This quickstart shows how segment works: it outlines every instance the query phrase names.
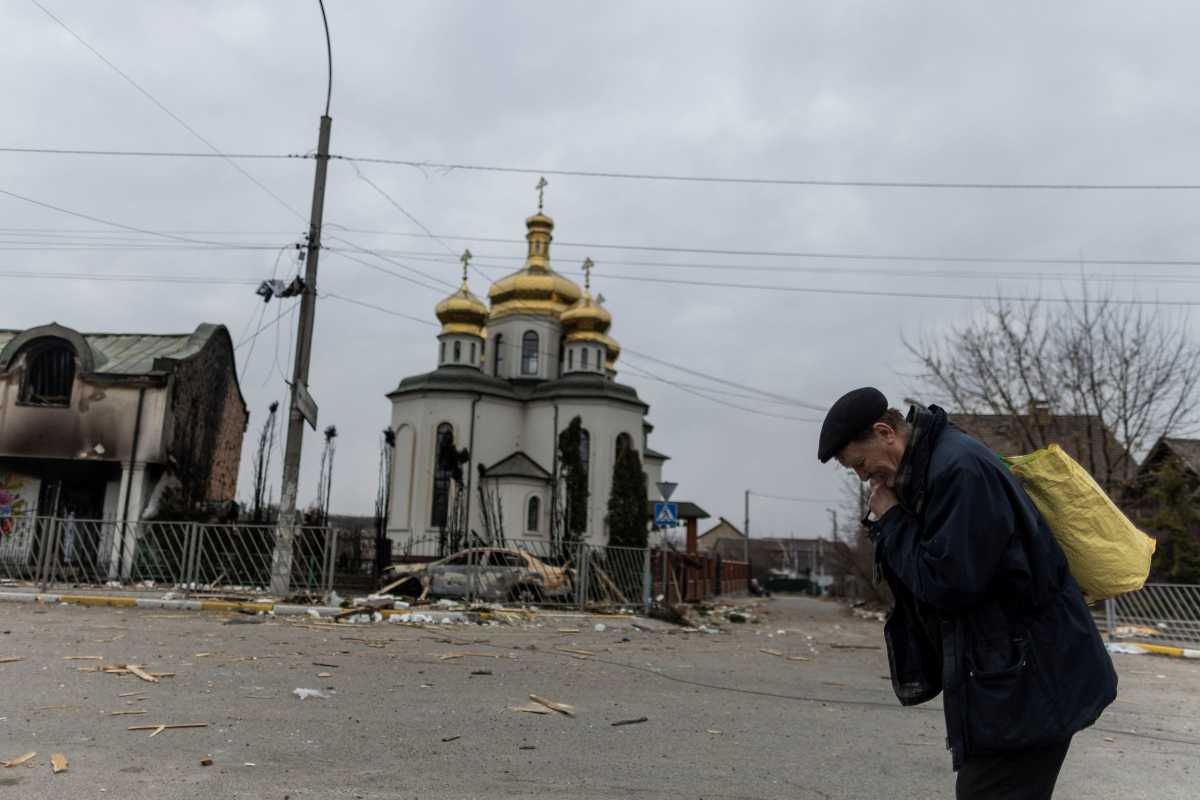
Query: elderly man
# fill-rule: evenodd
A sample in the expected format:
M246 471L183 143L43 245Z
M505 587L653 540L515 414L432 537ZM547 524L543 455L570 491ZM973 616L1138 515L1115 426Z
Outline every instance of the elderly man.
M875 547L876 572L889 584L896 602L884 630L894 690L903 705L920 704L943 692L948 749L952 751L958 798L1050 799L1072 735L1094 723L1116 696L1117 676L1065 557L1040 513L998 456L952 424L940 407L913 407L906 417L890 407L882 392L870 387L848 392L830 408L820 433L818 457L823 464L834 458L871 484L870 512L865 522Z

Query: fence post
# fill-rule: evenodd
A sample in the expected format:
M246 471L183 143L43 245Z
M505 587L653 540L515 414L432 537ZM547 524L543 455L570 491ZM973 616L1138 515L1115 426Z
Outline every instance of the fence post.
M62 521L56 518L50 518L46 520L48 527L43 537L43 546L39 561L39 582L41 591L45 591L49 583L55 567L55 560L62 529Z
M651 608L652 592L651 549L647 546L643 551L642 588L642 603L643 609L647 611Z
M590 574L588 546L585 542L580 542L578 548L579 569L577 571L578 578L577 593L577 598L578 606L581 611L586 610L586 605L588 594Z
M1110 641L1114 634L1116 626L1116 602L1115 598L1109 598L1105 600L1105 610L1107 631Z
M338 538L338 528L327 528L325 537L326 549L322 565L322 585L326 602L332 593L336 570Z
M195 591L198 582L198 564L199 542L202 535L200 522L191 522L188 527L185 537L185 561L182 576L184 595Z

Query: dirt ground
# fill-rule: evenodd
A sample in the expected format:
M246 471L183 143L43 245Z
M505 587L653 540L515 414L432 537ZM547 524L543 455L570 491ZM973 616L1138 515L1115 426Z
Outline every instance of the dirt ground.
M323 798L881 798L953 797L953 779L938 701L916 709L901 709L890 690L879 622L857 619L837 604L806 598L772 598L757 609L762 622L723 626L721 634L687 633L659 624L641 631L624 619L542 615L533 623L499 626L382 624L324 627L306 619L247 622L213 614L11 604L0 605L0 662L0 696L0 760L37 751L27 763L0 771L0 796L46 798ZM1160 656L1116 656L1122 694L1097 727L1078 736L1065 765L1057 798L1194 798L1200 795L1200 663ZM173 675L151 684L136 677L83 670L125 662ZM531 693L575 707L575 716L519 712ZM204 728L128 731L129 726L202 722ZM67 772L52 774L49 756L61 752L70 760ZM328 697L299 699L295 688L319 689Z

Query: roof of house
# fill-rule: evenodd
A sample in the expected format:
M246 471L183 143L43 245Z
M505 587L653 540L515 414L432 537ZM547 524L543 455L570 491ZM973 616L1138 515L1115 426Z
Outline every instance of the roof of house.
M547 482L552 480L551 473L542 467L522 451L517 451L490 467L485 468L483 475L489 478L523 478Z
M734 524L722 516L719 519L719 523L699 536L698 539L702 539L723 529L731 530L735 534L740 537L745 538L745 534Z
M660 460L664 461L670 459L670 456L648 447L646 447L644 451L644 457L648 459Z
M1021 414L1017 415L991 414L954 414L949 415L950 421L1001 455L1010 456L1025 454L1055 443L1090 472L1103 484L1108 464L1113 464L1111 478L1118 482L1132 478L1136 474L1138 465L1132 454L1125 449L1099 417L1092 415Z
M1171 437L1162 437L1154 446L1146 458L1143 465L1148 468L1160 462L1167 452L1176 455L1186 468L1196 474L1200 476L1200 440Z
M229 335L224 326L206 323L199 325L194 332L177 334L108 333L81 333L55 323L24 330L0 330L0 370L7 370L12 360L23 346L36 339L50 337L66 340L74 347L85 373L121 376L134 376L169 371L173 362L184 360L200 352L215 335Z
M678 508L678 519L706 519L711 516L703 509L696 504L689 501L674 501ZM653 515L655 503L664 501L650 501L648 504L648 513Z

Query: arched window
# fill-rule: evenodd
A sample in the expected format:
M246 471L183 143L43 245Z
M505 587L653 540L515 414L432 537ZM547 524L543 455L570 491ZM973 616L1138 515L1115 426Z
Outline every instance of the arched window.
M574 370L574 350L568 350L567 356L568 360L568 370Z
M446 342L442 341L440 345L440 362L443 363L446 361Z
M540 514L540 497L534 496L529 498L527 508L527 531L535 532L539 530Z
M494 363L494 373L498 378L501 374L501 368L503 360L503 338L502 334L497 334L495 338L493 347L494 349L493 357Z
M442 423L437 427L435 441L435 458L433 488L433 498L430 525L434 528L443 528L447 525L448 515L450 487L456 455L453 426L448 423Z
M582 355L581 368L585 370L589 369L589 349L585 348L582 351Z
M458 364L461 360L462 348L462 341L455 341L453 350L454 356L454 362Z
M632 439L628 433L620 433L616 439L616 452L618 456L624 450L632 449Z
M70 398L75 372L74 351L63 340L52 339L38 344L30 349L26 358L26 368L19 395L20 402L32 405L65 407L70 405Z
M590 434L586 429L582 429L580 435L580 460L586 473L589 469L590 455Z
M472 342L470 345L470 361L469 363L473 366L478 366L478 363L476 359L476 343Z
M523 335L522 344L521 371L522 375L537 375L539 366L539 336L535 331L529 330Z

